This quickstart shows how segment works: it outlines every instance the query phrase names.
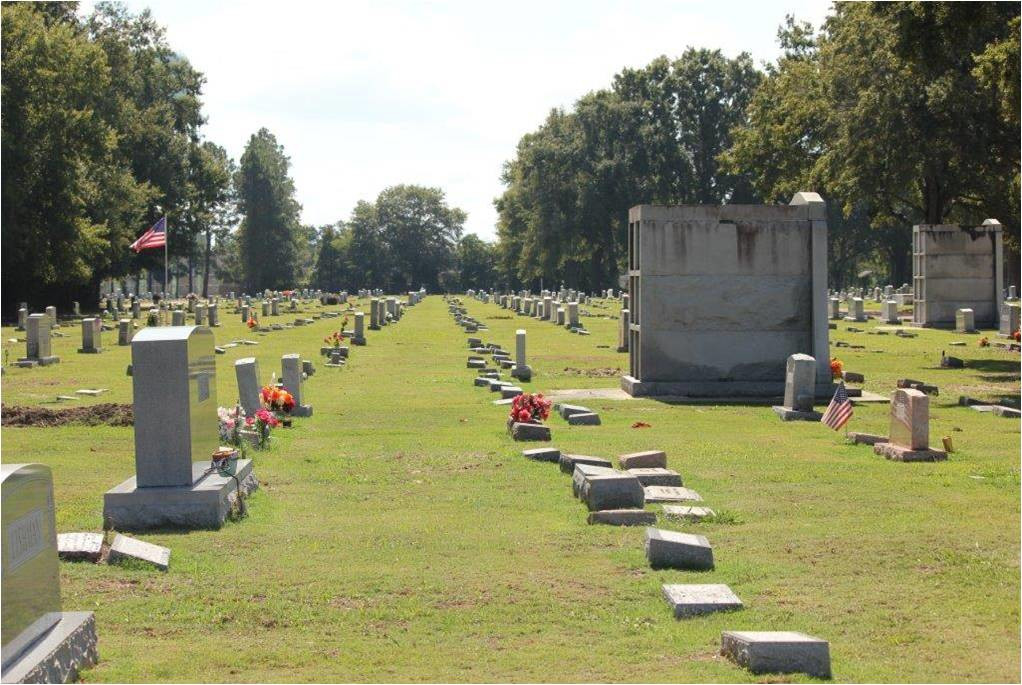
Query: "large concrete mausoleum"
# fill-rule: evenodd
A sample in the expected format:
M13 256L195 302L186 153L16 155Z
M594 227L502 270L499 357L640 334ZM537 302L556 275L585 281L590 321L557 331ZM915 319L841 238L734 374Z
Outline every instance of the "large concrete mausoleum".
M821 396L830 393L827 306L827 229L825 204L817 193L797 193L789 205L636 206L629 211L629 296L630 305L629 374L622 377L622 388L631 395L671 395L701 397L779 397L784 393L786 361L793 354L807 354L817 359L816 392Z
M960 309L973 309L974 325L980 328L993 328L998 326L1002 301L1003 265L1002 225L994 219L987 219L981 226L973 227L954 225L918 225L913 227L913 260L914 310L912 323L917 326L949 328L954 327L956 320L956 311Z

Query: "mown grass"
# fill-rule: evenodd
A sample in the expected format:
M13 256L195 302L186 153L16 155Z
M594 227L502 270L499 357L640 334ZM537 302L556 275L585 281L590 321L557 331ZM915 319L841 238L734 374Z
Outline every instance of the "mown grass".
M951 434L957 451L943 464L900 464L886 461L815 423L782 424L766 406L686 406L651 400L585 400L604 419L601 427L571 427L552 417L554 444L567 451L605 455L659 448L723 520L700 524L665 520L663 527L704 533L714 546L717 568L711 572L651 571L642 556L642 529L587 526L583 506L571 497L569 480L552 465L525 460L504 431L504 409L490 404L495 395L472 385L464 337L439 297L429 297L398 324L372 333L343 370L319 368L305 388L316 414L278 436L272 451L255 455L261 489L250 501L250 517L219 530L141 535L173 550L169 573L62 562L64 608L96 611L102 661L83 675L86 681L803 681L801 676L757 678L716 656L722 629L801 630L830 640L835 678L844 681L1019 681L1019 423L955 406L958 394L988 397L1019 392L1019 355L976 346L977 337L925 330L912 340L850 332L842 322L831 336L867 349L834 349L848 369L866 374L865 389L888 394L897 378L909 376L941 386L931 405L931 440ZM47 463L54 469L59 531L100 529L103 492L134 472L130 427L4 428L3 460ZM585 317L592 336L580 338L550 324L514 317L494 306L467 300L471 312L491 327L480 336L513 350L515 328L528 328L533 390L617 387L617 377L589 377L584 370L627 368L626 355L616 353L616 319ZM79 327L64 326L70 336L54 341L61 365L43 369L8 369L2 383L5 404L37 404L86 386L111 389L97 401L131 402L128 354L108 332L103 355L78 355ZM235 400L233 359L255 354L267 379L285 351L317 359L322 338L339 320L253 337L226 311L217 341L250 336L261 345L235 348L217 357L220 404ZM659 595L663 582L727 582L746 604L744 611L676 621ZM851 429L886 433L887 406L859 405ZM941 348L970 362L965 370L937 369ZM11 344L11 360L24 351Z

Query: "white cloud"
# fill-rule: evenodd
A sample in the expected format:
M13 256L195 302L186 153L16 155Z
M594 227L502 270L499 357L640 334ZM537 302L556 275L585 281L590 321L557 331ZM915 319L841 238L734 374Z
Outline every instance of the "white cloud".
M384 1L306 2L175 0L128 1L134 12L149 6L158 22L166 26L170 43L208 77L204 98L208 123L203 133L238 158L249 136L263 125L272 131L288 152L305 223L323 224L347 217L358 199L372 199L384 187L403 182L443 187L450 202L469 212L468 230L490 239L494 234L493 198L502 191L498 175L521 135L537 127L551 107L568 107L585 92L606 86L623 66L641 66L660 54L678 55L688 46L719 48L730 56L748 50L758 62L776 56L775 33L787 12L819 24L829 8L826 2L745 2L597 1L492 3L464 1L436 3Z

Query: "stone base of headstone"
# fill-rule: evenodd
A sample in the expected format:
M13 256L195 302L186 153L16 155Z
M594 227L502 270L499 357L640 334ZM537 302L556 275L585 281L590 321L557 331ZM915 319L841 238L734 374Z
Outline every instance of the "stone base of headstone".
M872 434L855 432L849 432L846 437L854 444L858 444L875 445L882 442L888 442L888 438L884 436Z
M77 348L77 352L81 354L92 354L99 353L103 352L103 348Z
M743 604L728 586L723 584L663 584L662 589L665 599L672 609L674 617L678 619L721 611L737 610L743 608Z
M619 353L625 353L629 351L629 347L627 346L618 346L615 350Z
M622 469L644 468L666 468L666 453L662 451L646 451L620 455L618 459L619 464Z
M522 454L528 458L539 461L558 462L561 455L560 450L556 448L535 448L533 449L523 450Z
M804 673L811 676L825 679L831 677L829 642L800 633L791 632L723 631L721 637L721 655L755 673Z
M668 568L687 570L710 570L714 568L712 548L704 536L665 530L650 527L646 529L645 552L650 566L655 569Z
M367 343L367 339L364 337L357 337L353 336L350 340L351 340L351 344L359 346L365 346Z
M652 468L636 468L628 469L627 472L637 477L639 481L644 487L649 486L660 486L681 487L683 484L681 476L678 472L670 469L654 467Z
M236 478L215 473L204 474L209 465L209 461L193 462L193 484L189 486L138 488L134 476L104 494L104 528L121 531L150 529L160 527L218 529L223 525L237 496L237 483L241 484L242 496L247 495L259 487L253 472L252 459L242 459L237 462Z
M547 441L551 440L551 433L549 427L541 424L514 422L511 428L511 434L513 439L517 441L531 441L536 440L543 441Z
M58 623L12 663L2 670L2 683L63 683L77 681L79 670L96 664L98 660L97 638L94 613L90 612L62 612Z
M609 510L595 511L589 513L587 520L589 524L600 524L624 526L651 525L656 523L656 516L655 512L638 509L613 509Z
M532 370L530 366L526 365L516 365L511 366L511 376L518 380L527 382L531 380L532 374Z
M307 418L313 416L313 407L310 405L295 405L290 414L290 416L298 418Z
M641 381L629 375L622 375L620 381L621 389L633 397L654 396L670 396L682 398L722 398L783 397L785 388L785 380L769 381ZM835 387L830 381L815 384L814 393L817 399L829 401L833 395Z
M24 368L30 368L36 366L47 366L61 362L59 356L47 356L49 357L31 358L19 358L15 364L16 366Z
M567 416L566 420L569 425L601 425L599 414L595 412L583 412L581 413L574 413Z
M883 442L874 444L874 453L889 460L905 462L925 462L942 461L947 459L947 453L943 451L928 449L920 449L914 450L908 447L899 446L888 442Z
M578 494L579 498L584 501L590 511L596 511L610 509L635 508L643 508L645 504L644 491L637 478L625 472L612 472L610 473L587 476L580 486Z
M773 406L772 409L782 421L814 421L819 422L822 417L821 413L814 411L801 411L781 406Z

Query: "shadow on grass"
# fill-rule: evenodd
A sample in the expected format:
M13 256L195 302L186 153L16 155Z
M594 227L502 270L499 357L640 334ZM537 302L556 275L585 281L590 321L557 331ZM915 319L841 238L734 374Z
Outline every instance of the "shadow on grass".
M1011 374L1018 377L1019 373L1020 365L1018 360L1008 360L982 359L980 360L970 360L966 362L966 369L990 373Z

